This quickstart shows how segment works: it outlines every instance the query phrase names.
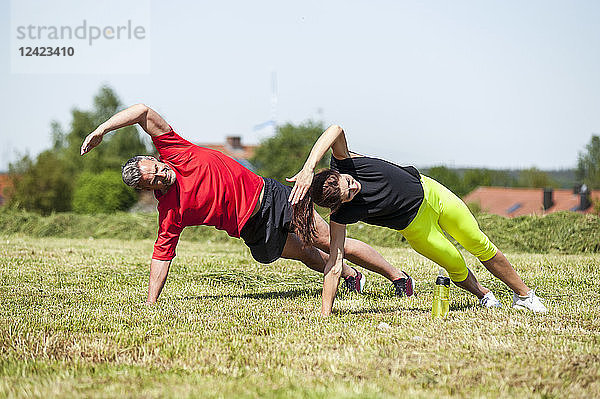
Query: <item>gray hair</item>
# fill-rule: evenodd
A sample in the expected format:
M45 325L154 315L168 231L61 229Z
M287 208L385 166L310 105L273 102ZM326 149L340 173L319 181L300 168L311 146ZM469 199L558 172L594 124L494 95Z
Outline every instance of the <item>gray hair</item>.
M122 178L123 182L129 186L136 188L139 188L138 185L142 175L139 165L139 161L146 159L157 161L156 157L150 156L139 155L129 159L122 167Z

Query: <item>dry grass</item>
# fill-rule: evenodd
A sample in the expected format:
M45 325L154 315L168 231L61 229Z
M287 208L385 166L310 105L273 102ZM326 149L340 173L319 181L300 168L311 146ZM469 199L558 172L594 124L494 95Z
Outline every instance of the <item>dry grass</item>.
M336 314L327 320L319 317L321 277L295 261L279 261L266 267L251 260L248 250L238 241L182 243L159 304L150 308L143 305L146 293L148 260L152 245L150 240L136 241L32 238L21 236L1 236L0 251L0 396L11 397L328 397L596 397L600 395L600 280L598 276L600 256L507 254L521 274L547 301L550 315L535 315L510 309L510 291L467 256L482 281L495 291L505 308L491 311L478 308L475 299L453 287L451 314L447 320L431 320L430 305L435 266L409 249L380 248L387 258L417 278L417 299L392 298L388 281L369 273L367 295L349 295L341 288L335 306ZM389 324L391 329L377 330L380 321Z

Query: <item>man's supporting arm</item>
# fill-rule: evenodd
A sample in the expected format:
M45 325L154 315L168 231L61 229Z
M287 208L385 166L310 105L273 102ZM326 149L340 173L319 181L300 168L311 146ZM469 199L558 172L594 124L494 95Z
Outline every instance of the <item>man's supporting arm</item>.
M168 123L156 112L149 107L143 104L137 104L119 112L97 127L95 131L89 134L85 139L81 147L80 155L83 155L101 143L103 136L112 131L124 127L136 124L140 125L144 131L152 137L158 136L171 130Z
M162 290L166 280L168 274L171 261L165 261L154 259L151 260L149 282L147 304L154 304L157 300Z

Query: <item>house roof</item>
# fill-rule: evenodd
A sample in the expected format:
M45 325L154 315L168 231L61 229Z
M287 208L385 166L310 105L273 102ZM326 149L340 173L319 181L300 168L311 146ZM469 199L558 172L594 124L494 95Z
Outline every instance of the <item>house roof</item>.
M580 202L580 194L573 194L573 190L565 189L554 189L552 195L554 204L547 210L543 210L543 203L544 189L538 188L517 188L495 187L480 187L466 195L463 199L465 203L478 203L483 211L507 217L513 217L532 214L539 215L565 210L576 210ZM591 192L591 201L600 201L600 192ZM587 213L593 211L593 206L582 212Z
M201 143L196 144L202 147L208 148L219 151L228 156L238 160L242 159L246 160L251 158L254 155L255 149L259 146L255 145L242 145L241 148L234 148L226 144L219 144Z
M6 196L4 192L4 190L12 184L7 173L0 173L0 205L1 205L5 202Z
M241 136L228 136L225 144L203 143L199 143L196 145L203 147L216 150L234 159L247 168L255 172L255 167L251 164L249 160L253 156L258 145L245 145L241 144Z

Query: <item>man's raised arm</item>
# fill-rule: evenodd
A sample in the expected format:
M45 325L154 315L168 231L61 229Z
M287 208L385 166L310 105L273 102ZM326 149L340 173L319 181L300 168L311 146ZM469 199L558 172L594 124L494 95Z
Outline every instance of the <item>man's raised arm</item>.
M103 136L111 131L138 123L146 133L153 137L158 136L171 130L168 123L156 112L144 104L137 104L117 113L96 128L96 130L88 135L82 144L80 154L83 155L101 143Z

